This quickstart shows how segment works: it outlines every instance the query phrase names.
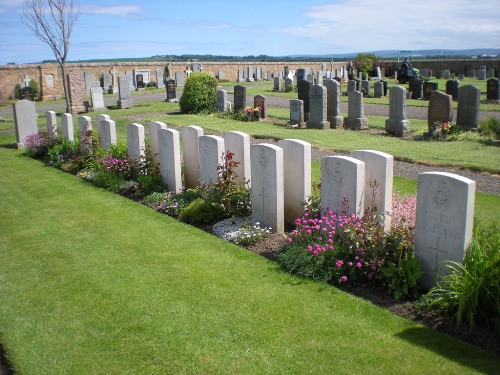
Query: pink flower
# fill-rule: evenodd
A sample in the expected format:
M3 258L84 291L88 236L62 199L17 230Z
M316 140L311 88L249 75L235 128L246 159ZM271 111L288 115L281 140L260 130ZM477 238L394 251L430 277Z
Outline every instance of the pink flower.
M362 265L359 261L356 265L356 266L358 269L362 267Z
M340 282L346 282L348 280L347 276L343 276L340 278Z
M289 242L287 243L291 243L293 241L291 237L288 237L287 241Z
M369 273L367 276L368 279L371 280L373 279L374 275L373 273Z
M345 263L341 260L338 260L336 263L336 267L338 268L343 267L341 266Z

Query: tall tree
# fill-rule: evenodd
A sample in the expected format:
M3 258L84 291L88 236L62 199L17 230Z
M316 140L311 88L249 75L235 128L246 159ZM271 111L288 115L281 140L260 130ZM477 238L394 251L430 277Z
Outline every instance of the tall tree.
M73 0L26 0L23 9L22 22L31 29L37 38L50 46L60 67L64 89L64 93L66 100L66 110L70 114L71 106L65 70L67 57L69 50L69 44L70 38L73 28L79 17L79 11L75 9Z

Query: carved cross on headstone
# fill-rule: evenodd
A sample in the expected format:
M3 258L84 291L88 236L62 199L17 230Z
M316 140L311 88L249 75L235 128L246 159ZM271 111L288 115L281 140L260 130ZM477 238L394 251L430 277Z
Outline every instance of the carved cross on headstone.
M265 188L263 185L262 189L262 193L258 195L260 196L258 197L262 197L262 211L266 210L265 209L265 207L266 199L270 197L267 195L265 195Z
M27 87L30 80L31 80L29 76L27 75L25 75L23 79L22 80L22 81L24 85L23 87Z
M437 275L442 267L442 264L440 267L440 263L446 260L447 252L448 251L441 250L439 245L440 239L438 236L437 241L437 242L435 247L428 245L428 248L435 251L435 262L434 269ZM442 257L440 257L440 253L441 254L445 255Z
M185 71L185 72L187 75L188 78L192 72L193 71L189 68L188 67Z

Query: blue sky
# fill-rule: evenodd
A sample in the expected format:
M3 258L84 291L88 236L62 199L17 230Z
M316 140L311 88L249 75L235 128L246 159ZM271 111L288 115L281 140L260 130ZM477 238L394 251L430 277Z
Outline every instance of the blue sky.
M500 48L500 8L498 0L419 0L412 2L397 0L291 0L287 1L263 0L238 1L202 0L97 1L93 0L74 0L80 7L80 17L71 38L68 60L134 57L146 57L165 54L264 55L328 54L333 53L366 52L379 50ZM22 0L0 0L0 64L37 62L55 57L49 47L37 39L21 21Z

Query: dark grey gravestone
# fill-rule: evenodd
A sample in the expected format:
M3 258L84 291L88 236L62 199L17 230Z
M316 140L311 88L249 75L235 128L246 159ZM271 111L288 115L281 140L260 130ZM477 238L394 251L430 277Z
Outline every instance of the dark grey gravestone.
M457 80L448 80L446 83L446 94L451 95L454 101L457 101L458 99L460 82Z
M142 74L137 74L136 77L136 84L137 90L144 89L145 87L144 79Z
M384 92L384 86L382 82L380 81L374 83L374 97L376 98L380 98L384 96L383 94Z
M304 113L304 120L307 121L309 120L310 104L310 96L311 86L312 86L310 82L306 80L300 80L297 85L298 87L298 99L303 101Z
M411 96L412 99L418 99L422 98L422 80L419 78L411 78L409 82L409 91L412 93Z
M238 86L234 86L234 109L235 111L239 110L243 110L246 106L246 87L244 86L236 85Z
M261 119L266 119L267 117L267 99L265 96L261 95L258 95L254 96L254 108L259 108L260 112L260 115Z
M166 102L177 102L176 93L176 81L170 78L165 79L166 97Z
M20 99L24 99L32 101L34 101L35 93L33 88L28 86L21 88L20 93Z
M433 131L435 122L448 123L453 120L452 97L443 92L437 90L433 91L429 100L428 113L428 128L429 132Z
M303 101L301 100L295 99L291 99L290 102L290 124L293 125L297 125L300 127L302 127L304 123L304 118Z
M297 82L301 82L299 81L304 80L307 78L307 69L298 69L297 72Z
M427 81L423 83L423 97L425 100L429 100L433 91L438 90L438 82L433 82Z
M500 88L499 79L495 78L492 78L487 81L487 100L496 103L500 103Z
M481 90L477 87L473 85L466 85L459 88L459 94L457 110L457 125L465 129L472 129L477 128L479 119L479 114L480 98Z

